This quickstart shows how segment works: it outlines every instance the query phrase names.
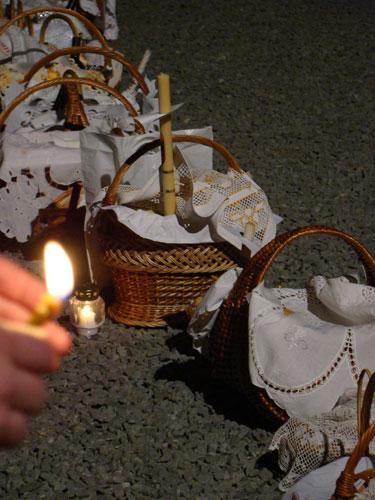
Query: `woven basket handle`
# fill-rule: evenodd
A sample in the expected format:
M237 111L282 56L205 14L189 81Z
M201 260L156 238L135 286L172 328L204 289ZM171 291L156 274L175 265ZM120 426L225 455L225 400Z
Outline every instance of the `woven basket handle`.
M35 63L24 78L24 82L28 83L37 72L40 69L59 57L67 55L86 53L100 54L109 59L118 61L125 67L127 68L137 81L144 94L148 94L149 90L145 81L141 74L135 66L122 55L114 51L96 47L82 46L84 47L69 47L57 50L45 56Z
M161 145L160 139L157 139L143 146L129 158L126 161L117 172L111 184L108 189L105 197L103 201L103 206L109 206L115 204L117 197L118 188L122 178L125 173L135 161L148 152ZM227 161L230 167L238 172L242 172L236 161L229 151L225 147L213 140L201 136L187 135L174 135L172 139L174 143L187 142L196 143L210 147L220 153Z
M262 282L265 278L266 274L272 263L283 248L297 239L305 236L312 235L323 234L337 237L343 240L354 249L359 259L364 266L366 274L367 282L370 286L375 286L375 260L366 248L357 240L348 234L332 228L324 226L305 226L285 233L277 237L262 248L251 258L246 267L240 275L224 304L231 308L234 300L238 306L243 305L246 301L246 295Z
M361 421L362 429L359 428L360 436L357 444L348 460L344 469L337 481L335 492L331 500L344 500L352 499L357 492L355 484L360 478L368 484L369 480L375 476L375 468L368 469L359 473L353 473L360 459L364 456L368 455L368 450L370 442L375 436L375 421L369 427L369 422L371 407L374 398L375 388L375 373L371 375L369 370L365 369L361 373L358 383L357 402L357 409L361 409ZM361 404L362 383L363 379L366 374L370 376L363 399L362 409Z
M25 90L14 99L0 114L0 131L2 130L6 120L10 114L17 106L19 104L28 97L35 92L52 86L68 84L84 84L90 86L99 88L106 91L120 101L126 108L131 116L136 117L138 116L137 112L132 105L123 95L113 88L101 82L86 78L70 77L64 77L42 82ZM134 119L135 127L135 131L139 134L144 134L145 130L142 124L138 120Z
M109 47L107 43L102 34L96 26L92 23L83 15L75 11L69 9L57 7L40 7L21 12L14 16L0 28L0 36L3 35L8 28L22 19L31 15L43 12L53 12L67 15L75 17L82 22L91 33L95 35L100 42L102 47L109 50Z
M41 28L40 33L39 40L41 44L45 44L45 37L47 29L52 20L59 19L64 20L70 27L73 33L74 38L75 37L79 37L79 33L77 28L71 18L64 14L60 13L56 13L47 17L44 21Z
M364 432L368 429L370 417L372 400L373 400L374 388L374 384L375 380L374 378L370 384L371 378L371 372L367 369L363 369L360 374L357 384L357 417L358 437L360 440ZM366 375L369 379L363 399L362 400L363 385L363 381ZM367 393L372 391L372 395Z

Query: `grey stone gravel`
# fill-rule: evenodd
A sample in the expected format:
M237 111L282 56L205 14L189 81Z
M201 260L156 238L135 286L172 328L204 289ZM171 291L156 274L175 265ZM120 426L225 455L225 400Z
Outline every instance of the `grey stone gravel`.
M173 117L174 129L213 125L215 138L230 150L242 168L249 171L266 192L274 211L284 218L278 232L309 224L327 224L354 235L374 253L373 219L374 207L374 131L375 5L373 1L319 0L312 2L301 0L201 0L152 2L133 0L116 3L121 30L120 51L137 65L148 47L153 53L146 73L153 79L160 71L171 74L172 101L185 104ZM47 379L50 392L49 408L34 420L27 442L17 450L0 452L0 497L6 499L164 499L187 498L195 500L254 499L279 499L283 495L276 489L280 476L273 457L266 453L273 432L236 393L211 379L206 362L193 354L182 330L170 329L158 330L129 328L106 321L99 338L88 340L76 337L74 347L58 372ZM358 268L354 255L343 243L327 238L306 239L285 250L270 271L269 282L300 287L310 275L320 272L331 276ZM12 255L37 273L39 261L26 261L11 248Z

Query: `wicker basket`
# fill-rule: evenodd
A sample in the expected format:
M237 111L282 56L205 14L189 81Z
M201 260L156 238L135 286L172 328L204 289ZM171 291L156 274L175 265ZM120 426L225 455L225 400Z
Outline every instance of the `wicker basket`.
M210 336L209 354L213 372L215 376L234 386L249 399L267 419L277 424L286 421L288 417L285 411L277 406L264 390L254 386L251 382L249 371L249 359L248 306L247 295L264 280L266 274L272 263L284 247L298 238L308 235L322 234L335 236L342 239L355 250L366 271L367 281L369 285L375 286L375 260L361 243L347 234L325 226L307 226L288 232L277 237L255 254L239 277L229 296L223 304Z
M368 450L370 442L375 436L375 421L370 426L370 415L375 393L375 373L371 375L370 370L363 370L358 381L357 401L358 421L358 442L350 456L343 471L337 481L336 488L331 500L352 500L355 494L364 490L371 478L375 477L375 468L371 468L358 473L354 472L360 459L364 456L369 455ZM369 379L364 396L362 401L362 387L363 379L367 374ZM365 482L358 490L356 487L356 482L361 479Z
M17 96L0 114L0 131L3 131L6 120L12 111L22 102L35 92L54 86L62 85L66 87L68 91L67 111L68 115L67 119L70 119L73 115L82 116L82 120L88 120L83 118L84 111L82 105L81 92L77 90L77 86L85 85L104 90L120 101L125 106L129 113L134 119L136 133L144 134L145 130L142 124L135 118L139 116L132 104L119 92L113 88L101 82L87 78L71 76L64 77L38 83L32 87L26 89Z
M77 28L72 19L65 14L59 13L55 13L50 15L44 20L40 31L39 40L41 44L45 44L45 38L48 27L51 22L58 19L65 21L70 27L75 38L79 38L79 33ZM33 36L33 29L31 24L31 29L29 29L30 35Z
M83 46L81 47L69 47L57 50L43 57L32 67L24 78L24 82L28 83L32 78L41 68L45 67L61 56L68 55L82 54L86 53L103 55L106 59L106 64L109 65L111 60L117 60L123 67L127 68L139 85L144 94L149 94L149 89L144 79L136 67L122 55L114 51L98 47Z
M49 7L41 7L30 9L26 11L15 14L14 7L11 13L11 17L0 29L0 36L4 34L7 29L12 25L15 24L23 26L23 20L27 19L36 14L46 12L53 12L55 16L58 15L59 17L63 16L64 21L66 16L74 17L84 24L88 31L95 35L100 42L103 48L108 50L110 49L105 39L99 29L83 15L73 10L60 7L47 6ZM28 23L31 37L33 35L32 24ZM48 25L48 22L45 26L45 29Z
M49 25L53 20L58 19L64 20L71 28L73 35L73 42L80 44L80 39L78 29L73 20L74 17L84 24L90 33L97 38L103 50L110 53L103 53L105 60L105 67L103 73L105 83L109 84L116 87L120 83L121 77L121 72L115 70L112 63L114 59L126 66L133 72L133 66L127 61L122 61L112 56L115 52L110 49L102 34L94 24L83 15L70 9L63 8L46 7L31 9L22 13L22 7L18 6L18 11L16 16L14 5L11 8L11 18L0 30L0 37L13 23L23 28L26 22L30 36L34 36L34 30L32 22L32 16L36 14L45 12L49 14L43 22L39 36L39 40L42 45L45 41L45 36ZM38 62L38 69L46 65L42 57L43 63ZM138 78L136 69L133 77ZM79 53L79 51L72 51L72 55ZM69 51L55 56L66 55ZM73 49L78 49L82 47L78 46ZM100 50L100 46L95 48ZM56 58L52 56L51 60ZM54 54L58 53L57 49Z
M69 17L70 9L66 9L68 14L57 13L51 14L43 21L40 31L39 38L40 45L44 45L47 30L51 22L57 19L64 20L71 28L73 36L72 43L73 41L73 47L79 49L81 46L81 40L78 29L71 17ZM104 54L105 60L105 65L100 72L105 79L104 81L111 86L116 87L118 86L121 80L121 74L122 66L120 66L120 71L116 72L113 66L112 57L108 57L108 54ZM28 23L30 36L33 36L34 29L32 23ZM91 22L90 27L90 31L92 34L96 34L95 27ZM49 42L49 45L55 49L55 53L56 57L60 57L56 53L59 49L56 49L55 45ZM78 66L82 68L84 67L80 60L76 59ZM101 48L107 49L103 44ZM25 19L30 20L30 15ZM38 67L44 67L43 63ZM76 55L73 51L71 55Z
M227 243L211 244L165 244L142 238L118 222L115 216L111 215L110 211L102 211L100 237L103 253L102 261L111 268L115 292L115 301L109 308L109 316L119 322L129 325L149 327L164 327L173 319L186 320L185 312L192 302L203 296L216 278L223 272L236 266L239 259L239 251ZM103 206L110 206L116 202L118 186L125 171L143 154L160 145L160 141L156 140L142 148L123 165L116 175L103 202ZM220 153L234 170L241 171L229 151L215 141L197 136L175 135L172 142L195 142L212 148Z
M137 112L129 101L115 89L103 83L86 78L70 77L65 77L43 82L27 89L17 96L0 114L0 130L3 130L6 120L12 111L23 101L35 92L49 87L61 85L66 89L65 122L67 126L67 130L81 129L89 125L88 121L83 108L80 87L82 85L88 85L92 87L97 87L106 91L121 102L127 109L130 115L134 117L138 116ZM83 187L81 182L77 182L70 186L59 184L54 184L55 187L62 190L62 194L47 208L40 210L40 215L34 226L33 233L33 237L38 236L43 232L44 228L55 226L61 223L65 222L67 216L76 210L83 196ZM135 119L135 131L140 134L144 134L145 130L142 124ZM52 179L46 179L51 183L53 183Z

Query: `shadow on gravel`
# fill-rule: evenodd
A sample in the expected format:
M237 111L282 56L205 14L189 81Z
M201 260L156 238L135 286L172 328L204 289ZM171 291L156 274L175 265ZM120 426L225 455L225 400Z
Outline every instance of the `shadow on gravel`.
M277 427L273 424L267 422L258 412L245 397L232 387L219 380L212 377L209 362L194 349L193 349L189 335L183 331L172 337L166 343L170 350L176 349L179 353L191 356L194 358L187 361L181 362L173 361L160 368L155 374L155 378L164 380L175 381L182 381L190 388L193 393L198 392L204 395L205 400L213 409L216 413L221 414L227 419L237 422L238 424L245 425L251 428L262 428L268 431L273 432Z

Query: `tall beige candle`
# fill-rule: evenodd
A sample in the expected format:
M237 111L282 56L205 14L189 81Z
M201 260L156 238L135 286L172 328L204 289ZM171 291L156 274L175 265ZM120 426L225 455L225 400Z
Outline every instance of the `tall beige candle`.
M162 160L163 162L161 168L161 192L163 212L164 215L170 215L175 213L176 203L174 176L173 152L171 116L170 85L169 75L165 74L160 74L157 78L158 85L159 107L160 113L167 113L167 116L162 117L160 120L160 130L162 145Z

